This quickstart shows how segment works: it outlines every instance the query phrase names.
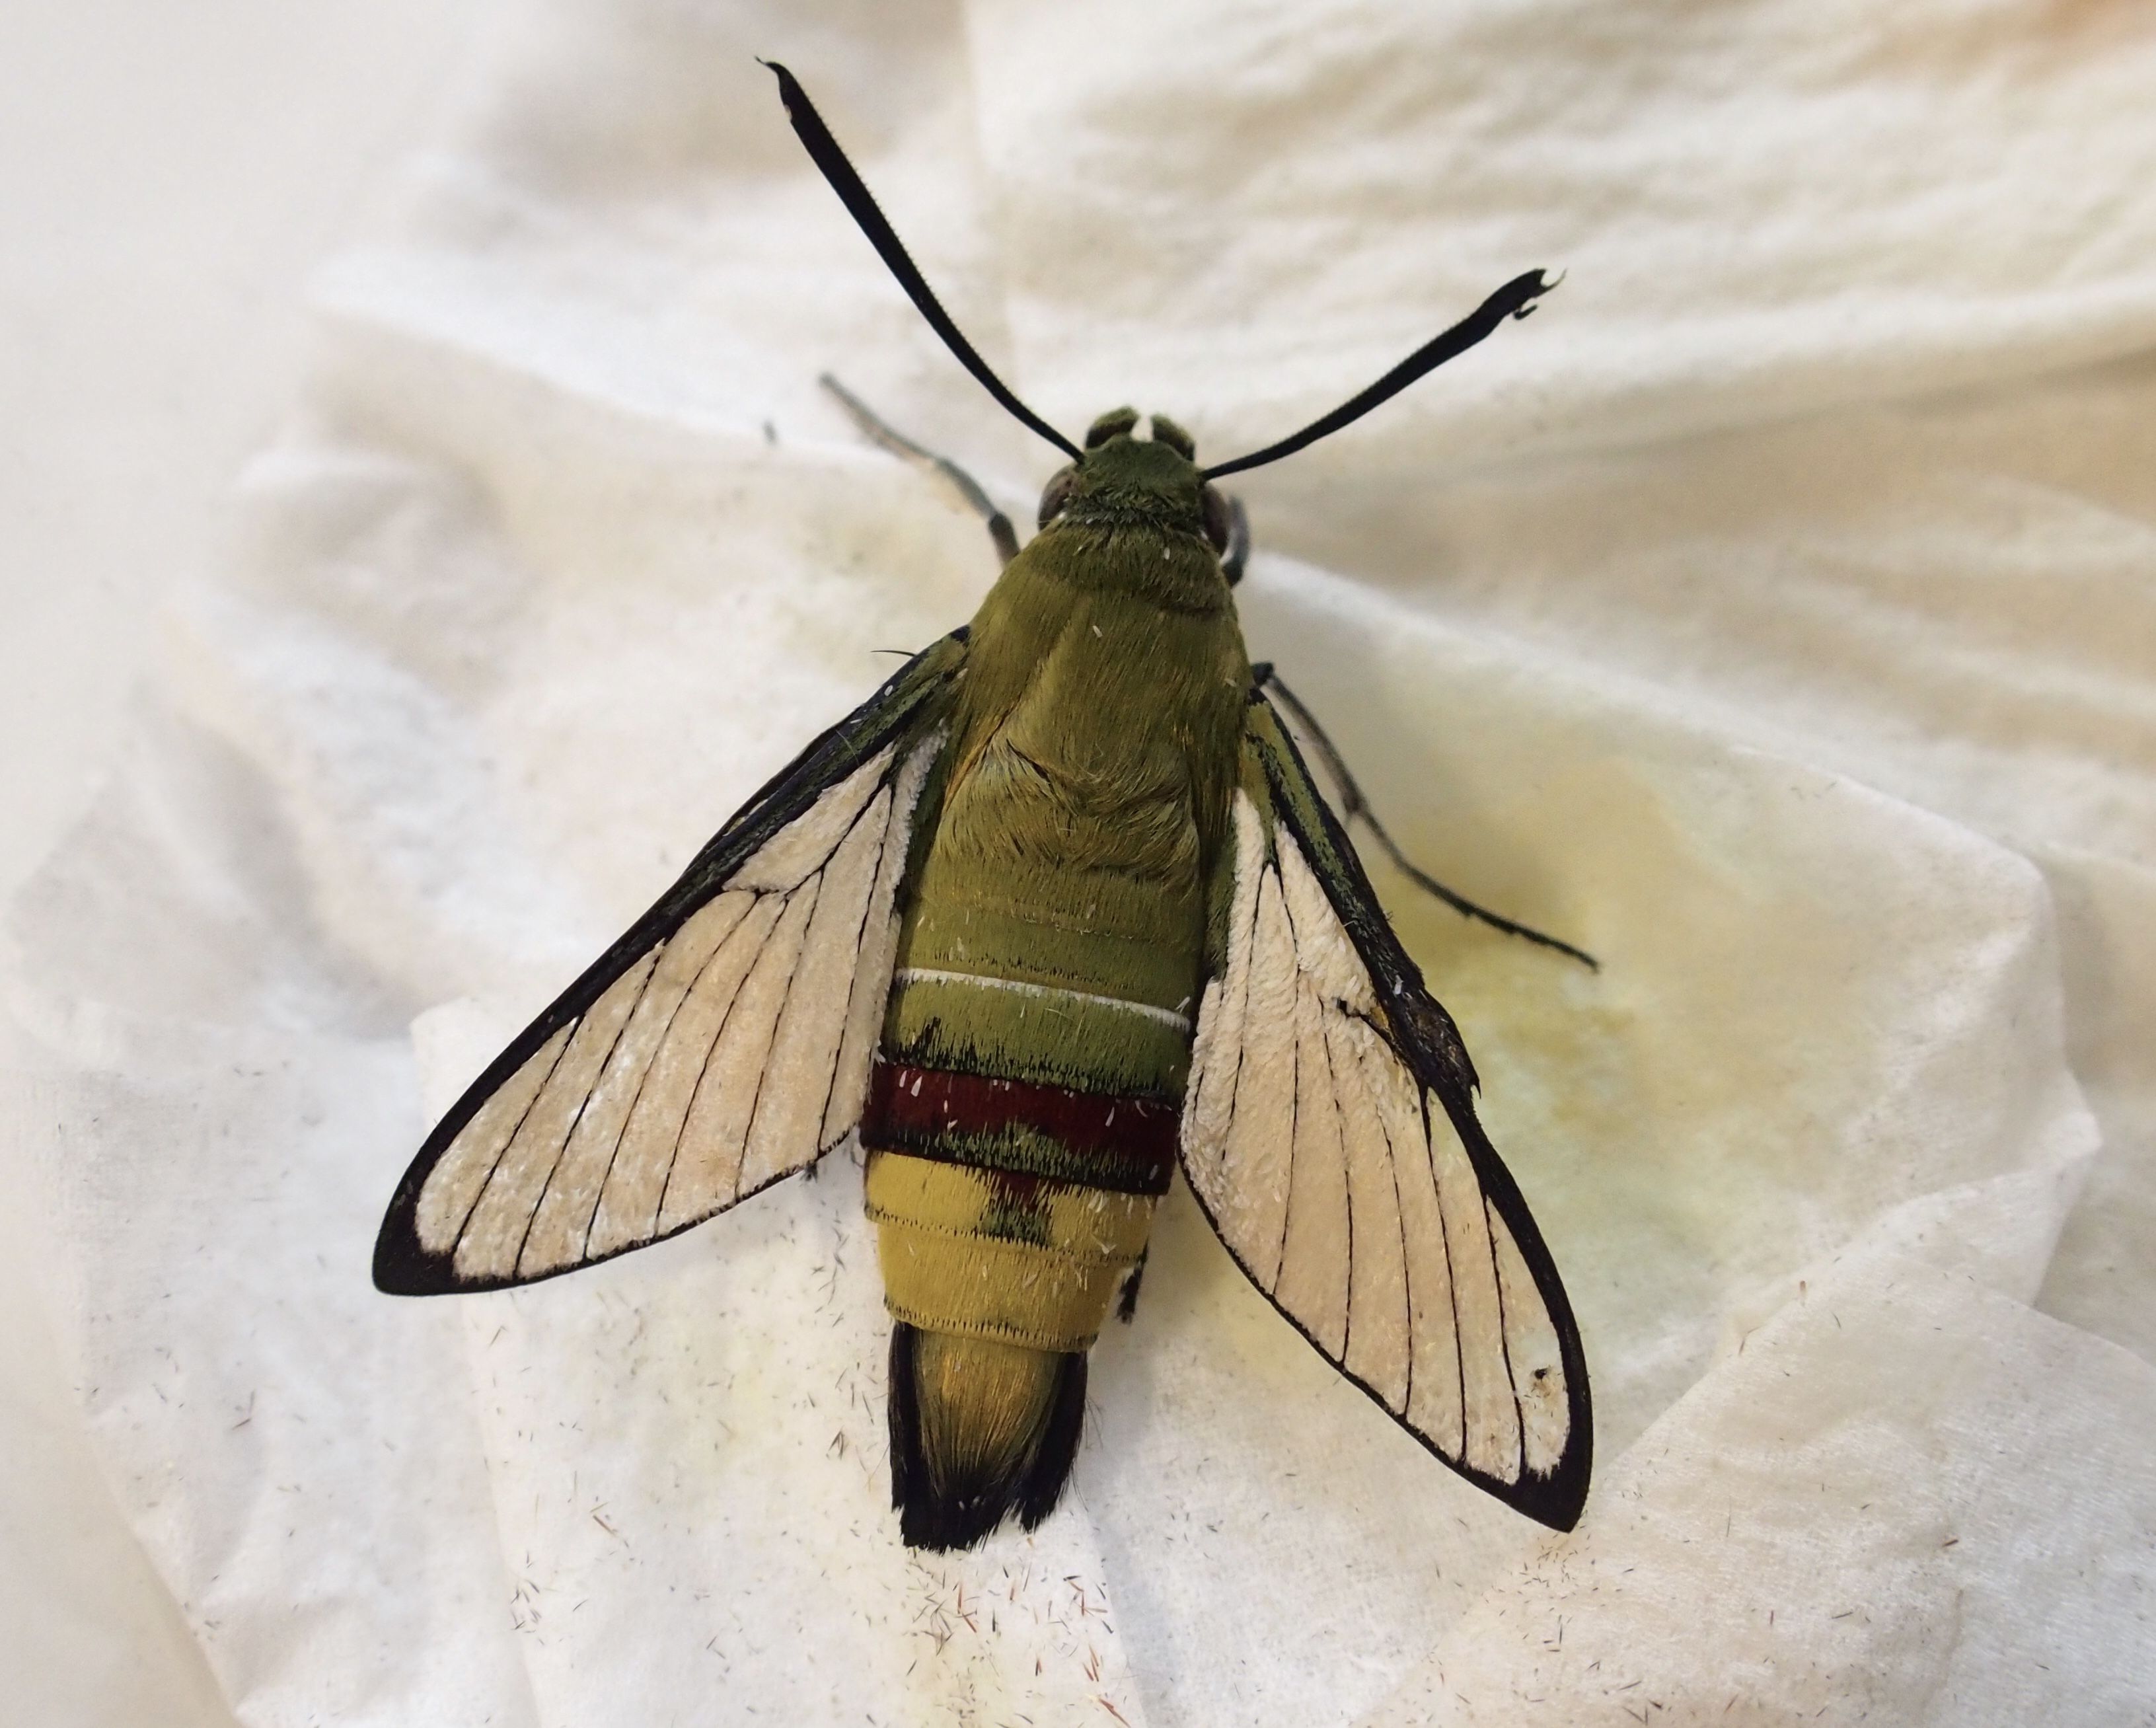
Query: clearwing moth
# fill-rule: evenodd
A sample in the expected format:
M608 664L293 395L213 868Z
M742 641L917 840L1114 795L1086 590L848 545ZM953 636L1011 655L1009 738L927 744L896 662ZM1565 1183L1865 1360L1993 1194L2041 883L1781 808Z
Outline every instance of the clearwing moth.
M963 474L856 412L870 431L951 474L988 516L1005 568L973 621L921 651L756 794L651 908L491 1064L433 1131L395 1191L374 1252L377 1287L398 1294L478 1291L533 1283L675 1235L808 1166L858 1131L892 1324L889 1403L893 1500L906 1543L937 1550L973 1545L1010 1515L1031 1529L1056 1504L1080 1437L1088 1350L1120 1296L1127 1315L1155 1210L1178 1163L1204 1215L1250 1280L1327 1360L1452 1469L1535 1520L1571 1528L1589 1481L1592 1423L1583 1348L1551 1254L1474 1113L1475 1072L1453 1022L1403 949L1297 741L1324 763L1343 805L1419 882L1467 914L1588 959L1451 894L1400 859L1306 710L1245 652L1231 594L1248 547L1240 511L1212 481L1288 455L1347 424L1532 307L1553 284L1526 273L1344 405L1276 445L1206 469L1173 421L1117 409L1075 445L1019 401L957 330L792 75L773 64L790 121L815 162L939 337L1007 410L1065 452L1025 548Z

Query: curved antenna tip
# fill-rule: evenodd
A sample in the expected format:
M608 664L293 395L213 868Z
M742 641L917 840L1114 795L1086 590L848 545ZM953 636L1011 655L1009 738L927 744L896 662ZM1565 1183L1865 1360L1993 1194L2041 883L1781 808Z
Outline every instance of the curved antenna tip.
M1505 322L1525 316L1536 301L1556 285L1547 280L1542 270L1522 272L1487 297L1474 312L1440 334L1348 402L1288 437L1260 450L1203 471L1209 481L1281 460L1352 423L1440 365L1484 341Z
M1562 285L1568 273L1561 270L1553 277L1544 270L1537 270L1532 273L1538 284L1531 297L1512 313L1514 321L1522 320L1539 308L1540 300Z

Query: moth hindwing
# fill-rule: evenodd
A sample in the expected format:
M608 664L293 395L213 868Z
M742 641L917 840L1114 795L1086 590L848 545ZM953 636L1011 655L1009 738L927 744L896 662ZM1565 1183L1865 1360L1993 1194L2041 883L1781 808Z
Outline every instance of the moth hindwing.
M701 851L673 887L490 1064L434 1130L402 1180L377 1238L373 1278L382 1290L413 1294L501 1288L547 1278L678 1233L810 1163L851 1131L859 1118L891 976L899 899L921 787L932 762L966 649L963 630L926 650L755 795Z

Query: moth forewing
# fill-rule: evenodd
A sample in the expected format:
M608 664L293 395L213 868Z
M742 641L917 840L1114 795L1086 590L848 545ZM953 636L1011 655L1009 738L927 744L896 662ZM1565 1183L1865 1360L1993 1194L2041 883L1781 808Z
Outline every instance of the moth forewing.
M822 795L812 808L788 824L747 859L730 882L729 887L757 892L789 892L829 861L865 807L878 794L887 776L893 750L886 747Z
M891 937L921 784L937 748L966 645L962 631L918 655L852 715L816 740L707 844L671 890L490 1066L437 1127L399 1185L376 1245L375 1282L398 1294L483 1288L531 1282L663 1238L811 1161L849 1132L858 1117L869 1043L890 985Z
M1276 831L1275 845L1281 888L1292 928L1298 966L1329 1007L1368 1018L1378 1011L1378 1004L1368 971L1291 834Z
M1346 840L1269 704L1253 695L1246 746L1262 772L1238 808L1235 887L1187 1107L1182 1154L1194 1192L1239 1265L1312 1344L1434 1450L1467 1476L1548 1523L1569 1525L1585 1489L1589 1415L1579 1345L1561 1285L1513 1185L1476 1123L1465 1077L1473 1073L1449 1016L1423 988Z
M752 1188L812 1159L817 1154L860 961L869 902L888 825L891 793L885 786L825 865L791 989L756 1089L757 1101L744 1157L742 1185Z

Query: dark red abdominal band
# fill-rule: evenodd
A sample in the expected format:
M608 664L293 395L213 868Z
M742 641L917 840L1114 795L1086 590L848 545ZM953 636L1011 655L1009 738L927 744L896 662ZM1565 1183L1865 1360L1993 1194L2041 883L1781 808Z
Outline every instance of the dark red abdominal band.
M1180 1105L1153 1099L1085 1093L1048 1084L886 1062L879 1058L872 1070L860 1129L862 1145L939 1161L1135 1194L1164 1195L1173 1171L1179 1134Z

